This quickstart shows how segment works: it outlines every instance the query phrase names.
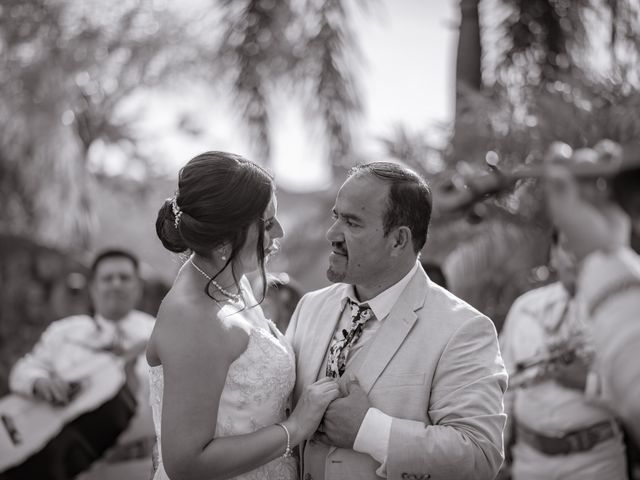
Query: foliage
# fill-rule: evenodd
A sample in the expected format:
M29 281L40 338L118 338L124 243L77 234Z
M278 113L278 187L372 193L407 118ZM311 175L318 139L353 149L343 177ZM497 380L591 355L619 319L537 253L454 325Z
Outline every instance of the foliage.
M103 12L102 2L30 0L10 0L3 3L0 19L0 82L2 93L0 97L0 184L0 200L5 206L0 222L5 231L35 238L52 245L59 245L69 250L81 250L87 247L93 223L91 200L92 181L88 151L97 140L115 143L126 142L131 146L131 159L135 161L135 135L127 118L118 118L117 110L124 98L140 86L156 84L172 63L168 50L176 43L179 25L169 24L166 12L154 10L152 1L123 1Z
M156 0L125 0L107 8L97 0L6 0L0 8L0 164L0 200L4 206L0 224L6 231L39 239L48 245L58 245L68 250L83 251L89 248L95 221L92 205L94 174L105 168L91 151L96 144L117 144L125 151L128 171L152 172L154 163L141 153L135 123L141 112L126 110L133 95L154 86L208 80L209 86L230 85L236 97L234 104L244 118L265 164L270 156L270 127L274 97L287 89L304 99L310 119L317 121L326 135L330 160L341 169L351 156L351 125L361 108L351 65L358 54L351 34L346 1L303 2L263 0L209 1L184 6Z
M84 276L87 272L87 268L69 257L54 250L42 247L32 242L12 236L0 235L0 281L3 287L0 293L0 346L0 397L8 392L8 374L15 361L32 347L45 327L54 319L66 315L86 312L88 307L88 296L84 287ZM82 282L78 283L78 277Z
M216 64L215 72L231 83L238 107L242 110L244 119L260 151L260 158L269 161L271 147L270 136L270 125L273 98L280 90L290 91L305 103L310 120L321 126L328 144L328 159L335 168L344 168L351 152L351 131L353 120L361 113L361 103L353 72L353 63L359 56L349 23L349 13L345 0L328 0L320 2L302 2L262 0L248 0L241 2L221 1L224 31L220 45L213 53Z
M501 0L502 5L512 10L503 23L504 35L503 50L499 55L498 75L503 77L503 81L511 81L506 78L510 75L517 77L525 77L527 83L537 84L555 80L560 72L569 74L578 73L574 59L577 53L587 45L587 35L585 23L585 12L591 4L591 0ZM524 64L529 68L523 69Z
M640 138L640 87L634 75L622 77L620 73L635 63L636 73L640 23L620 19L620 12L637 11L637 6L625 0L596 3L592 1L569 2L561 0L499 0L508 10L503 21L493 27L502 33L496 45L483 45L483 49L498 53L493 71L485 72L485 77L494 79L493 83L478 91L459 85L463 107L457 110L457 116L448 147L441 150L442 169L433 170L433 150L418 136L409 137L397 133L385 141L388 152L420 170L431 179L437 197L440 188L454 184L463 189L481 175L489 174L487 158L506 172L520 165L539 163L549 144L557 140L567 142L576 148L590 146L605 137L625 144ZM513 300L521 293L547 280L548 270L537 268L547 261L550 224L546 215L543 193L536 179L518 182L514 187L477 204L467 211L436 214L424 255L442 263L451 289L493 318L499 328ZM609 51L623 43L634 48L603 76L601 67L596 74L585 60L597 39L587 35L587 12L609 12L611 31L625 30L625 39L617 37L606 46ZM621 21L624 27L615 27Z

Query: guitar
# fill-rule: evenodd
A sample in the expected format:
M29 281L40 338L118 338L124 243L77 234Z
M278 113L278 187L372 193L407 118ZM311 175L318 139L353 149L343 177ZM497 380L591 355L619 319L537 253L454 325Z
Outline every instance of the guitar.
M119 356L107 351L97 352L87 360L76 366L70 371L65 373L65 380L76 386L76 391L68 404L60 406L53 405L45 401L16 394L10 394L0 399L0 472L21 464L43 449L70 423L85 413L92 412L117 396L127 382L126 371L140 352L138 348L124 356Z
M549 346L548 353L517 362L515 370L509 377L509 389L513 390L524 389L548 380L554 379L554 373L557 366L564 365L569 365L580 358L584 363L589 364L593 361L594 352L592 348L581 335L576 336Z

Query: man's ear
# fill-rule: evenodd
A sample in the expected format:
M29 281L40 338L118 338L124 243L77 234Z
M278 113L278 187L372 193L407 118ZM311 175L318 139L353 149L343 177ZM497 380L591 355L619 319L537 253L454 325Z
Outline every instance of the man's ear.
M408 248L412 248L412 237L411 230L405 226L401 226L396 228L391 237L392 245L392 256L398 256L404 252Z

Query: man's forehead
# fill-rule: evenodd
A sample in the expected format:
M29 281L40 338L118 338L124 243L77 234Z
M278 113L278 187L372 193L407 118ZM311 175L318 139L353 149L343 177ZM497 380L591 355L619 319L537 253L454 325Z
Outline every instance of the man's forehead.
M133 273L135 271L135 267L131 259L124 257L110 257L102 260L96 267L96 276L101 275L108 274L116 272L129 272Z
M348 209L351 214L379 214L384 213L389 186L385 183L369 175L353 176L347 180L340 189L337 196L335 206L335 210Z

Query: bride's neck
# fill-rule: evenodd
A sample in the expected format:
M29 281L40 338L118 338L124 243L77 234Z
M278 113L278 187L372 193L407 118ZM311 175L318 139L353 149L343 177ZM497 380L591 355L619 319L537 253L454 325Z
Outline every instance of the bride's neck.
M231 261L225 266L225 262L219 262L194 254L190 257L189 261L196 274L202 276L203 280L208 281L206 275L213 279L220 286L230 292L234 293L238 293L239 286L237 285L236 280L239 281L244 273L236 271L236 278L234 279Z

